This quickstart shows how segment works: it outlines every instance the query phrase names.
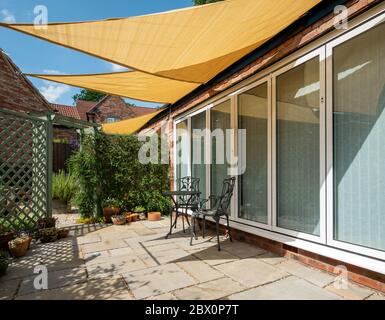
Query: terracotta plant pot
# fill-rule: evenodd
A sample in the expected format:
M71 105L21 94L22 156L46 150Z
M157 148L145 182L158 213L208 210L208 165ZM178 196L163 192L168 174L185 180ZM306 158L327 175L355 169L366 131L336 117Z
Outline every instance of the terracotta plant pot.
M54 242L57 240L58 236L58 230L55 228L49 228L45 229L42 229L39 231L40 235L40 241L43 243L49 243Z
M55 228L56 224L56 218L42 218L37 221L37 226L38 230L44 229Z
M15 234L12 232L6 232L8 233L4 233L0 234L0 251L1 249L9 252L8 242L14 239Z
M134 214L131 214L130 219L131 217L131 222L136 222L140 220L140 215L136 213L132 213Z
M127 224L128 222L129 224L132 220L131 217L132 213L130 212L126 212L122 214L124 215L122 216L125 216Z
M148 215L148 221L160 221L161 219L161 213L159 212L149 212Z
M110 223L112 222L111 217L115 215L118 215L120 211L120 208L114 207L105 207L107 208L103 208L103 213L105 220L106 223Z
M29 236L24 238L17 238L13 240L11 240L8 244L10 252L13 257L18 258L22 257L27 253L30 242Z
M111 217L111 219L114 225L124 225L126 222L126 217L123 215L115 215Z
M59 229L57 233L57 239L60 239L67 238L69 234L69 230L67 229Z

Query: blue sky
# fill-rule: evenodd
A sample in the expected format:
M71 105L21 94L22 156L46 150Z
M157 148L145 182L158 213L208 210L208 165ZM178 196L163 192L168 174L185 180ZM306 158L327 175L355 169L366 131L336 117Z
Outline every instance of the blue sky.
M111 0L105 1L83 0L0 0L0 21L23 23L33 23L35 16L33 12L36 5L45 5L48 10L48 22L82 21L133 16L158 12L192 6L192 0ZM99 73L119 71L119 67L108 62L68 49L4 28L0 28L0 46L25 73L51 73L70 74ZM80 89L51 82L30 78L36 87L52 102L73 105L72 96ZM137 102L133 100L127 100L142 106L157 106L151 103Z

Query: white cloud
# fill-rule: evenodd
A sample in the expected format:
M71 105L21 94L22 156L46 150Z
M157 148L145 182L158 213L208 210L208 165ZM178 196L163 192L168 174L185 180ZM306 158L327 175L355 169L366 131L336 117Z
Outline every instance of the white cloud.
M45 86L40 87L40 91L45 98L51 103L56 103L58 99L59 99L66 93L70 91L70 87L66 85L58 84L50 84L45 82Z
M15 23L16 21L15 17L10 11L6 9L2 9L1 11L1 15L3 16L2 22L9 23Z
M110 64L112 73L113 72L121 72L126 71L129 69L127 68L117 64L111 63Z
M47 74L56 75L64 75L66 74L62 72L57 70L48 69L44 69L43 72L43 73Z

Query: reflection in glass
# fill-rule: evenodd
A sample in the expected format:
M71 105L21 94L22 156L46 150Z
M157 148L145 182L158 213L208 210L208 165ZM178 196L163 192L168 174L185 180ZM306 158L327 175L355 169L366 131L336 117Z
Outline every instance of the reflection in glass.
M246 170L244 174L239 177L239 194L238 198L239 206L239 217L243 219L268 224L268 121L267 83L259 86L239 95L238 99L238 129L246 129ZM243 155L239 153L239 158Z
M300 65L277 77L277 121L276 125L277 145L277 221L279 227L315 235L320 234L320 138L319 129L320 125L319 112L320 91L319 56Z
M335 48L333 53L334 89L333 129L334 141L334 236L337 240L376 249L385 250L385 107L385 23L342 44Z

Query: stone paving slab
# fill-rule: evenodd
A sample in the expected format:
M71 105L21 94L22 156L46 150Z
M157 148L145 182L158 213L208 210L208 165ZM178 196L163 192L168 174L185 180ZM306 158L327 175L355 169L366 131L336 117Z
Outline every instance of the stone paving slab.
M159 264L165 264L177 262L184 260L189 257L191 256L188 252L181 249L173 249L169 250L164 250L157 252L151 252L150 254L152 258ZM196 259L193 257L191 257L191 259Z
M327 290L336 294L344 298L344 299L355 300L361 300L365 299L369 297L375 293L374 291L370 289L351 282L346 283L346 287L342 286L343 284L339 282L335 282L325 288L327 289Z
M385 296L384 294L376 293L372 295L365 300L385 300Z
M21 279L5 280L2 278L0 278L0 301L3 300L11 300L15 296L19 286Z
M102 281L96 280L89 281L86 283L78 284L57 289L42 291L27 295L17 297L16 300L132 300L133 297L122 278L116 279L106 279Z
M214 300L219 299L232 294L232 293L241 291L246 289L245 287L233 280L228 278L221 278L216 280L204 283L198 284L198 285L174 291L173 293L178 299L185 300Z
M48 271L48 289L55 289L88 281L87 280L87 274L85 268L81 267L82 268L74 268L57 271L52 272ZM37 290L34 287L34 280L36 275L30 277L23 279L23 280L17 293L17 295L25 295L33 293Z
M245 259L220 265L215 267L216 269L247 287L248 288L257 286L271 282L276 281L290 275L286 272L275 267L267 264L255 258L249 258Z
M134 272L127 273L123 275L128 285L136 299L141 299L162 294L165 293L189 286L193 285L197 282L193 278L188 275L179 267L175 264L168 264L160 266L146 269Z
M127 247L127 245L123 240L117 239L118 240L115 239L111 240L104 240L100 242L87 244L81 246L81 250L84 254L93 252L97 252L109 250L114 249L123 248Z
M95 279L113 277L113 278L120 277L121 274L132 271L137 270L143 269L147 267L143 261L139 257L132 255L126 256L109 257L107 262L95 264L90 264L86 263L87 272L90 279Z
M290 277L262 286L235 294L228 297L231 300L337 300L341 299L338 295L323 289L304 280L291 275Z
M197 249L193 251L192 251L194 256L201 260L202 260L210 265L217 265L234 261L239 260L239 258L235 256L224 250L220 251L217 250L217 247L209 247L211 248L201 249Z
M199 282L205 282L217 279L223 277L224 275L207 264L197 259L196 260L192 260L189 258L187 258L186 261L177 262L177 265L182 268L185 272L191 276Z
M175 300L179 300L171 293L167 293L163 294L152 297L147 298L146 300L159 300L166 301Z
M263 254L259 256L258 255L258 259L266 263L273 265L277 265L283 262L288 260L287 258L279 256L274 253L271 252L267 252Z
M335 280L335 276L322 271L311 268L293 260L288 260L281 263L277 266L282 270L284 270L289 273L296 276L308 281L318 286L323 287L331 283Z
M258 247L236 241L232 242L227 242L223 244L222 245L223 250L227 251L228 252L233 255L243 259L246 258L254 257L260 255L265 254L267 251Z

